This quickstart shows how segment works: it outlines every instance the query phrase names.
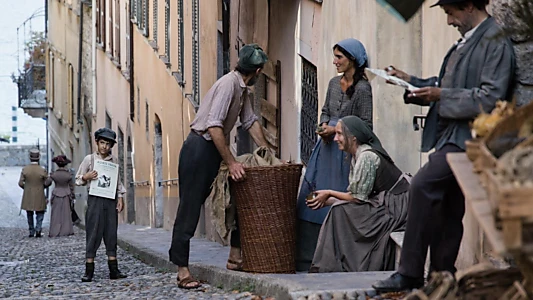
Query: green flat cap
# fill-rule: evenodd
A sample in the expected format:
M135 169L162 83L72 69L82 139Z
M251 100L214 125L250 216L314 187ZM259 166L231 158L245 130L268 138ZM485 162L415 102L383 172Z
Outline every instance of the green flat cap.
M253 70L258 68L262 68L264 64L269 60L266 54L260 46L256 44L247 44L242 47L239 52L239 58L238 65L242 68L248 70Z

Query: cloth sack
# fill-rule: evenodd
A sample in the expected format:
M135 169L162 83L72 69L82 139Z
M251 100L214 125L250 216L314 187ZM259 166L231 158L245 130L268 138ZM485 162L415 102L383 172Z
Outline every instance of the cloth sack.
M230 190L230 177L229 169L226 163L222 162L217 176L213 182L211 192L205 203L210 215L211 222L225 246L228 242L228 236L231 231L236 228L235 220L236 212L236 207L231 199ZM268 147L259 147L251 154L246 154L236 157L236 160L244 165L244 167L273 166L282 164L282 161L275 157L274 153Z

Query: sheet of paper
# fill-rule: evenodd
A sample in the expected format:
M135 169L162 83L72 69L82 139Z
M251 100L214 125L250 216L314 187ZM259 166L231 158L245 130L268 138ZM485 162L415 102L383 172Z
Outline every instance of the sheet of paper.
M115 199L118 179L118 172L119 168L117 164L107 161L99 160L95 160L93 169L98 173L98 178L91 181L90 185L89 194L95 196L107 198L111 199Z
M410 91L412 91L418 89L418 87L416 87L405 81L397 77L388 75L386 71L381 69L375 69L367 68L366 67L365 72L369 80L371 80L375 77L378 76L384 79L389 81L394 84L404 88Z

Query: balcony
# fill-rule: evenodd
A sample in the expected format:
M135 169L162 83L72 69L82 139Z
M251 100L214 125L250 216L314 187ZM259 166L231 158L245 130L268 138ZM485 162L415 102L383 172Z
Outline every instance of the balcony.
M44 64L31 64L26 70L13 80L18 85L18 106L24 109L25 112L33 117L41 118L45 118L46 100L46 70Z

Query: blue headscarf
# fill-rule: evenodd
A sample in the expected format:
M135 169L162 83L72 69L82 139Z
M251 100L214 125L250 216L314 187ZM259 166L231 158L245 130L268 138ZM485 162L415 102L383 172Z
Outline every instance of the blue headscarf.
M367 54L364 45L358 40L352 38L348 38L343 40L334 45L340 47L350 54L355 61L356 61L357 67L360 67L364 65L368 60Z

